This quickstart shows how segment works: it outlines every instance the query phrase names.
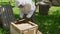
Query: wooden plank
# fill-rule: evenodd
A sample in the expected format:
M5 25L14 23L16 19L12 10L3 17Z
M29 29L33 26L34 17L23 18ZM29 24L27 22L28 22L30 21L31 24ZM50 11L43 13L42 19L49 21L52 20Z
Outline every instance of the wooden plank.
M19 34L21 32L16 31L16 30L13 26L12 24L10 27L10 34Z
M22 33L24 34L29 34L28 30L27 30Z
M34 34L34 29L30 29L29 32L29 34Z

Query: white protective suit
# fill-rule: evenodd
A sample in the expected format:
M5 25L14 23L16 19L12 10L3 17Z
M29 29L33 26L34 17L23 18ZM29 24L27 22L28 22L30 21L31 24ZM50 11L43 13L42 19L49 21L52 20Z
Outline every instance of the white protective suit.
M34 12L36 7L35 8L35 3L31 0L15 0L16 4L16 6L18 6L23 5L24 7L23 8L19 8L20 10L20 18L23 18L24 14L27 14L26 17L29 18L33 15Z

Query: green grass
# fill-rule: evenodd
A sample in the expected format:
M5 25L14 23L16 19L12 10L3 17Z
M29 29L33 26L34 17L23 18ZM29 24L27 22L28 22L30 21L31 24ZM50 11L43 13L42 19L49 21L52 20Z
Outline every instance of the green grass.
M1 28L0 29L0 34L5 34L7 31Z
M41 15L37 12L35 15L34 19L37 25L39 25L39 30L44 34L60 34L60 7L54 7L54 6L50 8L49 15Z

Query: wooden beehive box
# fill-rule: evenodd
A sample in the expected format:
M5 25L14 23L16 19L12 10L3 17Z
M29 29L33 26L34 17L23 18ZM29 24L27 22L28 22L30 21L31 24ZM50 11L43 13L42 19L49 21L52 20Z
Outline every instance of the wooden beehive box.
M17 23L16 21L15 23L12 22L10 26L10 34L36 34L37 33L38 25L37 25L33 23L31 21L28 21L28 22L24 21L24 19L23 20L19 20L21 22ZM24 21L24 22L23 22Z

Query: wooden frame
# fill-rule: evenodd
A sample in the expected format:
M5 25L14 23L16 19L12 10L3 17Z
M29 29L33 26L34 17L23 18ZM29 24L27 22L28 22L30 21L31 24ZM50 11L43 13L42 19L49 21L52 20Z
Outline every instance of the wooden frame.
M16 25L18 24L15 24L16 22L15 23L11 22L10 27L10 34L37 34L38 25L35 24L30 21L29 20L29 24L32 24L33 25L32 28L27 29L23 30L25 29L19 29L21 28ZM19 20L22 21L24 20Z

